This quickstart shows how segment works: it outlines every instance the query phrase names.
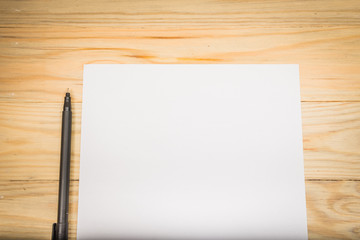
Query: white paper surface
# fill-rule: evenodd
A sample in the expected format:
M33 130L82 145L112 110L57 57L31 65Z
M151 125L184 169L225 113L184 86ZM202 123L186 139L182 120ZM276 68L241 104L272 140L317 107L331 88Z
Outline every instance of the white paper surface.
M80 177L77 239L291 239L307 239L307 229L303 159L301 114L298 65L115 65L85 65L82 113Z

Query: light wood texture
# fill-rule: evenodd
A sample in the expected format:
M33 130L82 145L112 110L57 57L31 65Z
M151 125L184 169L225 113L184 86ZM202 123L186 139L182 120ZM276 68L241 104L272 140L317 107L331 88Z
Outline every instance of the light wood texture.
M342 181L307 181L306 184L308 225L309 235L309 239L360 239L360 182Z
M22 239L27 240L34 239L51 239L51 226L54 221L56 222L57 214L58 181L47 181L26 180L24 181L20 181L0 182L1 191L0 200L1 201L0 208L1 217L0 232L0 239ZM76 233L77 203L78 181L72 181L70 187L69 222L71 227L69 230L70 234L74 239Z
M61 103L65 89L70 87L73 98L73 143L71 178L71 238L75 239L79 163L83 64L100 63L294 63L300 64L301 91L309 239L360 239L360 63L360 0L322 0L298 1L287 0L271 1L262 0L246 1L222 0L178 0L76 1L22 1L0 0L0 239L50 239L51 224L56 220L57 191L60 144Z
M326 179L331 180L335 179L348 180L360 180L360 102L302 102L303 139L305 172L306 179Z
M82 65L89 63L300 63L302 97L303 101L360 101L360 50L360 1L330 1L326 0L306 1L175 1L168 0L158 1L85 1L50 1L45 4L41 1L9 1L0 3L1 50L0 61L2 72L0 78L0 101L26 101L59 102L62 96L59 90L69 87L74 91L74 101L81 103Z

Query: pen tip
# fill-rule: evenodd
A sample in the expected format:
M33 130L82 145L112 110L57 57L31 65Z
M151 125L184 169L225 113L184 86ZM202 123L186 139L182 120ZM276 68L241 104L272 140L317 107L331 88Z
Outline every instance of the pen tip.
M67 88L67 93L69 93L69 88Z

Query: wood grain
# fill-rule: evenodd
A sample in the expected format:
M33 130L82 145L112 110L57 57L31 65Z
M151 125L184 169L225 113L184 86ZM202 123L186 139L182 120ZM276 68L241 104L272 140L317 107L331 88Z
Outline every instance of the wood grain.
M225 0L177 0L69 1L22 1L0 0L0 239L49 239L51 223L56 219L57 185L60 144L61 104L66 87L71 89L74 103L71 202L71 235L73 240L76 230L76 212L79 163L83 65L93 63L192 63L196 64L243 63L295 63L300 65L301 90L309 237L311 239L359 239L360 229L359 191L360 165L360 0L317 0L299 1L285 0L269 1L261 0L247 1Z
M56 103L51 104L43 103L10 103L4 104L0 104L0 147L0 180L5 180L9 181L16 180L58 180L60 151L61 131L61 119L62 103ZM78 179L80 148L81 104L72 104L73 118L72 130L71 179Z
M70 87L75 94L74 101L81 102L82 64L95 63L300 63L302 101L360 101L360 67L360 1L248 1L168 1L163 1L107 1L101 4L96 1L76 2L70 1L48 2L44 5L42 1L1 1L0 6L0 64L1 68L0 81L0 101L11 102L60 102L62 97L59 90Z
M341 181L337 182L331 181L326 182L322 181L307 181L306 184L308 227L309 233L309 239L360 239L360 182L345 182Z
M20 181L0 182L1 193L0 198L0 217L1 221L0 228L0 239L23 239L27 240L34 239L51 239L51 233L52 223L57 221L57 214L58 181L39 181L33 180L31 181ZM76 232L78 181L72 181L70 185L69 223L71 226L69 230L70 235L75 236Z
M302 102L302 109L303 135L305 174L307 179L325 179L360 180L360 103L340 102Z
M33 181L24 181L0 182L0 186L2 190L0 197L0 217L2 221L0 225L0 239L49 239L51 234L51 225L56 218L57 206L57 193L58 185L57 181ZM310 239L360 239L360 182L334 181L306 181L307 206L307 210ZM70 190L71 194L69 219L70 223L70 233L71 239L75 239L76 234L78 181L72 181Z

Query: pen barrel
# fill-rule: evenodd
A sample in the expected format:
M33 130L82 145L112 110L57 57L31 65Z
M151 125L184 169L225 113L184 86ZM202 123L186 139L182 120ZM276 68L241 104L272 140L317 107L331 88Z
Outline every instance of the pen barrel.
M62 114L62 125L61 148L60 173L59 187L58 204L58 219L56 228L57 236L57 240L67 240L68 238L67 228L68 222L68 217L69 195L70 169L71 142L71 133L72 117L72 113L69 109L65 109Z

